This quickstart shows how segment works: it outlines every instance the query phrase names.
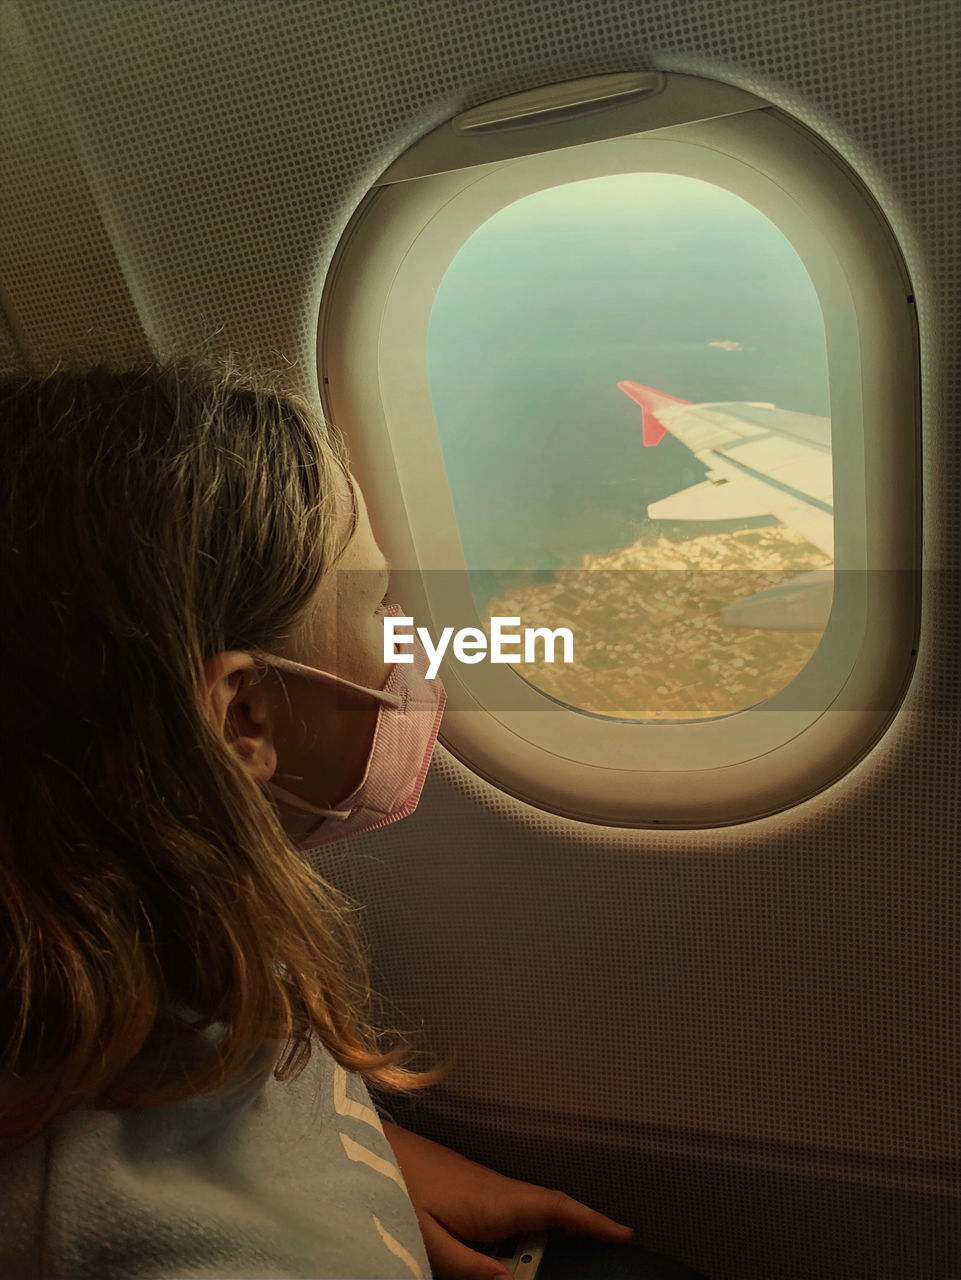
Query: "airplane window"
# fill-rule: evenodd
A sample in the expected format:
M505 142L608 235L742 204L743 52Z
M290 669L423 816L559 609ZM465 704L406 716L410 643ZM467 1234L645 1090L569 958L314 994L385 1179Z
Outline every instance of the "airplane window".
M834 531L830 407L824 322L813 282L791 243L763 213L727 190L692 177L647 172L612 175L540 190L499 210L467 239L445 272L431 310L426 348L430 395L474 599L481 617L519 616L524 626L569 627L577 640L574 662L520 666L518 674L561 703L610 718L685 720L730 714L772 696L798 675L821 640L831 608Z
M321 305L317 349L325 413L345 430L407 613L435 641L461 636L437 661L449 696L441 741L473 770L525 801L576 819L623 825L717 825L775 812L830 785L877 740L896 712L914 662L919 613L918 455L919 365L914 289L893 233L863 183L822 139L759 97L696 77L664 72L641 101L578 115L511 116L510 101L479 121L471 110L429 132L388 166L357 208L332 260ZM514 635L515 664L494 657L496 618Z

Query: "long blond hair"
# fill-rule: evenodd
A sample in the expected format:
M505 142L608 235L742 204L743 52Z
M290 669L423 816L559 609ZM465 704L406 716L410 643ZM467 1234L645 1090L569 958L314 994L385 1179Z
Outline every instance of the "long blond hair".
M272 651L296 630L319 583L344 549L343 515L335 510L334 469L346 467L344 443L318 420L305 399L229 362L178 358L134 372L58 370L41 378L5 378L0 386L0 550L7 613L0 632L3 723L0 739L0 1028L0 1142L17 1147L76 1105L156 1106L251 1078L266 1041L276 1042L270 1061L279 1080L303 1069L315 1034L342 1065L388 1093L406 1093L438 1082L451 1064L418 1073L403 1066L414 1051L398 1032L375 1032L366 957L348 915L359 906L308 869L284 832L274 808L203 713L198 679L206 659L223 650ZM215 1057L188 1071L197 1031L221 1030ZM150 1057L164 1068L147 1082L137 1068Z

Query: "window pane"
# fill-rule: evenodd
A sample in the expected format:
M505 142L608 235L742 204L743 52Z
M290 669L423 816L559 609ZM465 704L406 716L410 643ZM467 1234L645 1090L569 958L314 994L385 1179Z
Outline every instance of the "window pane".
M830 608L833 525L828 379L823 320L813 285L793 247L767 218L747 202L707 182L669 174L627 174L573 183L536 193L501 210L466 241L443 278L433 306L427 341L430 389L464 549L480 613L521 617L521 626L570 626L575 638L575 663L520 667L524 677L567 705L610 717L686 719L731 713L777 692L801 670L819 642Z

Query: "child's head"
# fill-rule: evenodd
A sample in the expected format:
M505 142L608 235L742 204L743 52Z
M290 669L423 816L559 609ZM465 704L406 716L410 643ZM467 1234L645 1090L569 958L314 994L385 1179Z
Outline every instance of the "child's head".
M0 996L5 1048L4 1131L20 1142L69 1106L103 1092L120 1104L135 1098L116 1082L143 1046L163 1049L173 1062L187 1030L175 1007L228 1026L219 1064L194 1081L202 1088L236 1073L267 1036L291 1042L282 1070L307 1060L302 1048L315 1030L340 1060L382 1087L418 1088L436 1078L404 1072L402 1049L381 1055L368 1022L366 968L343 914L349 902L311 874L286 838L273 807L251 780L270 775L273 745L263 725L279 724L286 690L258 653L278 653L380 688L385 674L375 609L382 561L339 442L329 438L305 401L225 368L177 362L135 373L61 371L42 379L6 379L0 387L0 543L7 608L0 642L4 719L0 790L0 934L6 978ZM333 650L333 566L356 569L356 584L337 598L340 625L357 630L345 664ZM343 739L331 743L329 788L344 783ZM188 1087L150 1098L188 1095Z
M288 639L274 649L266 664L257 654L240 649L221 651L205 660L200 685L205 713L216 731L226 739L255 783L276 782L313 804L331 808L352 791L364 775L377 722L378 705L367 697L351 697L286 668L279 672L271 658L277 655L340 677L367 688L382 689L391 669L383 657L383 600L389 581L389 566L374 537L363 495L337 453L330 478L332 518L327 519L327 532L332 528L340 549L322 573L315 591ZM286 831L294 839L318 824L279 802ZM329 449L323 440L315 448Z

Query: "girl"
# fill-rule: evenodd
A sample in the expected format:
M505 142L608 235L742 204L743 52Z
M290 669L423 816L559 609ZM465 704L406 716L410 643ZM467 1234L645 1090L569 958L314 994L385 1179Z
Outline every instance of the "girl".
M136 373L59 371L43 379L6 379L0 388L4 459L0 475L0 548L8 609L0 643L3 718L0 778L0 952L2 956L0 1092L0 1257L4 1277L502 1276L504 1266L467 1245L548 1226L619 1242L632 1232L564 1195L504 1177L378 1117L365 1085L401 1096L438 1082L451 1064L414 1072L405 1041L385 1049L375 1028L366 963L347 916L353 904L309 869L299 849L403 816L416 805L444 704L439 682L424 679L424 663L384 667L381 636L387 569L338 439L329 437L304 400L231 369L177 360Z

